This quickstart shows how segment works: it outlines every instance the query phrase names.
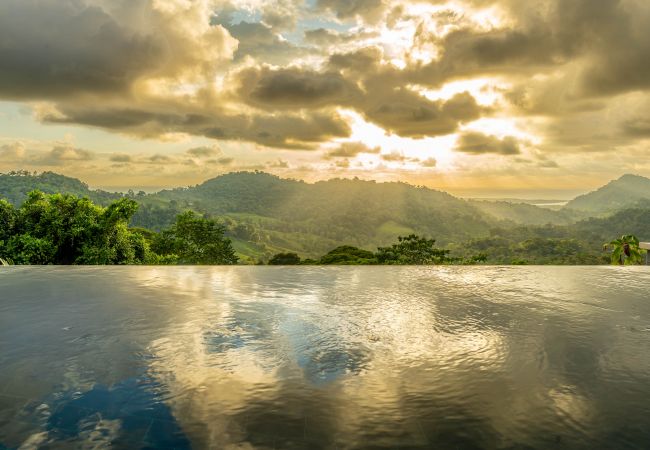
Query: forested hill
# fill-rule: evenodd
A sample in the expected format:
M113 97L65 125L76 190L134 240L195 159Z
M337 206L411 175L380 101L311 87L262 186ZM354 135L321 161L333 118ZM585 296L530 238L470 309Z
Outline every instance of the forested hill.
M605 185L597 190L578 197L568 203L565 208L587 211L596 214L610 213L628 207L636 206L641 202L645 202L650 201L650 179L640 176L627 174Z
M222 175L195 186L161 191L153 194L113 193L91 189L79 180L52 173L35 174L23 172L0 174L0 195L18 206L29 191L36 189L49 193L59 192L85 196L102 205L124 196L132 197L140 206L130 225L156 230L169 227L181 212L191 210L217 218L226 225L227 232L243 262L266 260L278 252L295 252L304 257L317 257L341 245L352 245L370 250L393 243L398 236L413 234L435 238L440 246L450 246L457 252L486 252L491 263L509 263L515 261L534 263L595 263L602 257L602 244L623 233L635 233L642 239L650 239L650 203L641 206L636 196L635 209L607 219L583 220L589 216L606 216L605 211L579 212L567 208L557 211L524 204L462 200L443 192L401 183L379 183L354 179L336 179L311 184L259 172L244 172ZM622 177L622 184L642 185L641 177ZM616 208L617 203L612 199L607 205ZM583 200L576 201L580 205L588 204Z
M413 233L435 237L443 244L450 241L485 235L498 221L483 213L465 201L442 192L401 183L377 183L370 181L337 179L310 184L299 181L282 179L272 175L259 173L232 173L218 177L193 188L169 190L147 196L145 205L161 205L174 203L177 208L190 208L216 216L225 217L234 224L233 231L236 238L280 249L292 250L308 255L317 255L343 243L369 248L390 243L398 236Z
M0 172L0 198L4 198L14 205L19 205L26 199L29 192L35 190L39 190L47 194L62 193L72 194L89 198L95 202L104 205L123 196L119 193L112 193L100 190L91 190L88 185L77 179L58 174L52 172L32 173L25 171L15 171L4 174Z

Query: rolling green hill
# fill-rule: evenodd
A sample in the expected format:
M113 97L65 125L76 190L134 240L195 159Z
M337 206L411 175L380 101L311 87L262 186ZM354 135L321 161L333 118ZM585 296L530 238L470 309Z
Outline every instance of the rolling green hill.
M516 202L497 201L475 200L471 200L471 204L482 212L500 220L510 221L515 224L526 225L544 225L548 224L565 225L573 223L581 219L588 217L587 213L567 208L563 208L558 210L536 206L531 204Z
M490 263L565 263L590 264L604 262L602 243L624 233L634 233L642 239L650 240L650 199L643 200L650 190L644 191L650 180L635 176L625 176L594 192L578 198L559 211L523 203L463 200L443 192L402 183L379 183L354 179L336 179L311 184L259 172L243 172L226 174L192 187L165 190L152 194L124 194L93 190L79 180L48 172L41 174L13 172L0 175L0 195L15 204L21 203L29 190L38 189L48 193L63 192L88 197L101 205L126 195L141 204L130 225L155 230L166 228L174 222L176 215L188 209L221 219L242 261L250 263L268 259L275 253L295 252L304 257L316 258L341 245L351 245L370 250L393 243L397 237L412 233L437 239L439 245L451 248L456 254L469 256L481 252L488 253ZM631 207L612 215L606 211L615 211L627 205Z
M578 197L568 203L565 208L586 211L598 215L609 213L628 207L633 206L640 201L646 200L650 200L650 179L640 176L627 174L590 193Z
M60 193L67 193L87 197L97 203L104 205L109 203L113 200L120 198L122 194L116 193L111 193L100 190L91 190L88 185L77 179L58 174L52 172L32 173L25 171L16 171L4 174L0 172L0 197L6 199L13 204L18 205L24 201L30 191L39 190L47 194Z
M224 217L236 237L260 244L271 251L290 250L313 258L343 243L371 249L393 242L398 235L409 232L436 237L441 244L488 234L489 228L497 224L497 220L484 214L468 202L454 197L446 193L401 183L377 183L369 181L336 179L312 184L294 180L288 180L264 173L247 173L225 174L192 188L161 191L146 197L144 204L176 202L176 206L187 207L216 216Z

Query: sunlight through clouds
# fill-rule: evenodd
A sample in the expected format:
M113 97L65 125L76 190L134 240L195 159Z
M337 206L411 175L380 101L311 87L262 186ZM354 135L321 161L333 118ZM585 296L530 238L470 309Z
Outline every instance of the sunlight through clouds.
M235 156L229 170L256 168L312 180L338 176L394 172L394 178L433 185L444 177L478 176L477 181L497 174L488 159L514 171L527 171L532 160L544 166L544 177L569 184L566 173L589 164L593 184L610 170L605 158L590 156L594 153L625 153L620 171L645 169L649 126L644 119L650 110L649 10L642 3L605 0L568 3L561 0L538 0L524 3L508 0L386 1L294 0L168 0L107 0L6 0L0 8L0 63L1 139L14 142L37 140L44 148L72 131L78 137L77 146L93 153L127 153L172 156L207 141L218 142ZM378 155L362 153L346 160L322 161L323 153L344 142L359 142L382 149ZM193 175L168 166L156 184L171 186L221 173L205 164ZM489 145L459 152L457 143L470 136L476 142L478 132ZM91 169L90 165L72 159L63 167L69 174ZM104 157L93 158L93 170L109 170ZM20 109L32 111L32 120L12 112ZM16 162L3 161L0 170L14 169ZM32 168L36 161L23 157L23 167ZM266 162L280 160L287 164L269 166ZM494 138L505 142L499 149Z

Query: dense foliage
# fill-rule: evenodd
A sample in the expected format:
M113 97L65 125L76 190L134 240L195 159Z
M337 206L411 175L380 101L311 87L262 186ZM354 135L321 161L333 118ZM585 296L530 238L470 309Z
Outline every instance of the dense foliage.
M213 219L200 217L190 210L177 217L176 222L170 229L164 230L154 238L152 247L155 252L180 264L203 264L207 265L218 264L236 264L238 260L232 247L230 240L224 237L225 227Z
M398 242L389 247L380 247L377 252L377 258L380 263L385 264L412 264L416 265L433 264L442 264L450 261L449 255L450 251L445 249L440 249L435 247L435 239L431 239L421 238L413 234L405 237L398 237Z
M295 253L280 253L275 255L269 260L268 265L297 265L301 263L301 258Z
M340 246L332 250L317 260L308 259L302 260L296 253L283 253L273 256L269 261L268 265L293 265L297 264L318 265L426 265L449 264L473 264L486 261L485 255L479 254L467 259L449 256L450 250L435 247L435 240L421 237L413 234L405 237L398 237L398 242L389 247L379 247L376 253L348 245Z
M181 263L186 264L233 264L238 261L229 239L224 236L224 227L214 220L197 216L191 211L178 216L173 226L159 234L148 230L131 229L127 226L139 206L133 199L122 198L111 203L106 207L97 206L87 198L82 198L69 194L45 194L39 191L32 191L18 209L5 200L0 200L0 259L17 264L131 264Z
M354 265L377 264L378 262L376 256L372 252L347 245L340 246L332 250L320 258L319 263L325 265Z
M635 206L638 202L650 200L650 179L636 175L627 174L611 182L595 191L578 197L567 204L568 208L579 210L587 211L593 214L611 213L624 208Z
M640 249L639 245L639 241L637 237L633 235L623 235L622 237L614 240L604 245L605 248L612 248L611 263L617 265L632 265L641 263L643 260L643 255L645 251Z
M47 195L37 190L29 194L27 199L18 210L4 200L0 200L0 256L17 264L139 264L151 262L148 245L143 236L128 229L128 222L137 209L137 203L128 199L121 199L104 208L96 205L86 198L80 198L70 194L57 194Z
M458 263L474 262L474 255L486 254L489 264L607 264L612 251L602 249L601 243L625 234L633 234L644 240L650 239L650 189L645 189L650 180L634 176L625 176L565 207L544 208L524 203L462 200L445 193L401 183L376 183L371 181L338 179L311 184L257 172L232 173L215 178L197 186L163 191L153 194L127 192L123 194L92 190L78 180L51 173L14 172L0 176L0 194L17 208L24 202L30 189L40 189L46 192L72 193L104 206L123 198L139 204L128 225L154 246L160 262L201 261L203 256L196 253L179 256L173 245L165 247L155 239L158 233L176 226L177 217L185 211L192 211L203 220L218 216L224 239L229 239L240 263L268 262L276 254L296 253L302 263L343 264L376 264L376 248L385 248L384 257L388 258L398 236L436 236L438 246L449 250ZM591 208L591 212L572 209L572 205ZM186 244L193 246L191 238Z

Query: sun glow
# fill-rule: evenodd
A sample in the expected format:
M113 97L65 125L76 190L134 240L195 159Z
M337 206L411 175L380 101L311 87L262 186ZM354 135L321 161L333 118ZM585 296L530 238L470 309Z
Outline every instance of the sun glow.
M425 161L435 159L435 171L441 171L450 170L453 166L455 154L452 150L455 140L455 135L450 135L432 138L417 139L407 138L389 134L382 128L368 122L356 112L344 110L343 114L348 117L353 133L347 141L354 142L361 142L371 148L380 147L382 152L378 155L372 154L360 154L355 160L362 162L364 167L377 166L415 170L430 170L434 167L423 167L421 163ZM390 160L390 155L403 155L403 160Z
M458 94L466 92L470 93L480 105L487 106L493 105L497 102L503 99L502 92L512 86L503 80L498 78L474 78L476 79L454 81L445 84L440 88L436 90L422 88L421 86L414 85L408 86L412 89L432 101L439 100L448 100Z
M501 138L511 136L530 143L537 146L541 143L541 139L527 130L526 122L515 118L482 118L461 127L461 131L473 131L495 136Z

